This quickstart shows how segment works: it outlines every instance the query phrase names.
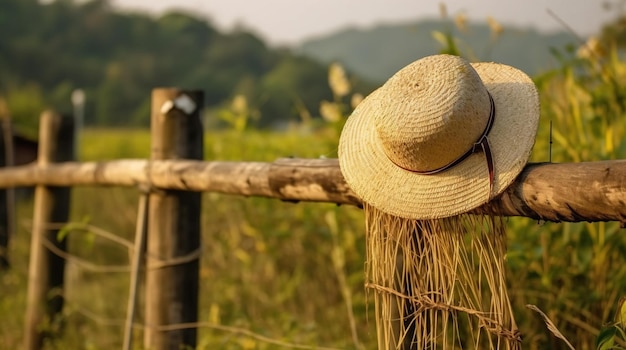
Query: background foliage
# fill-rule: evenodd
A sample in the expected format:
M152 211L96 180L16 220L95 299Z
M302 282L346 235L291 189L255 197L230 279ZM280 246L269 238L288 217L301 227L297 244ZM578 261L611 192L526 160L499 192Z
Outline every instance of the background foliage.
M253 126L278 128L303 119L309 114L315 118L318 101L332 97L324 78L326 65L339 60L350 72L354 90L366 94L396 71L416 58L437 52L439 44L432 37L432 33L447 28L454 37L462 37L466 56L478 60L494 60L518 67L532 75L557 66L558 62L550 54L550 47L562 47L575 41L575 37L565 31L545 33L523 28L506 28L497 39L492 34L489 23L471 23L462 16L405 23L380 25L369 29L348 29L326 36L307 40L294 48L270 47L259 37L242 26L228 32L219 30L206 18L190 12L173 11L156 17L141 13L119 12L111 6L109 0L62 0L50 1L28 0L2 0L0 4L0 97L9 101L14 117L27 132L34 133L36 122L32 117L44 106L50 106L62 112L71 111L70 96L75 89L83 89L87 95L86 126L146 126L148 121L149 97L146 92L156 86L180 86L205 90L206 120L214 127L223 126L220 115L236 96L245 97L251 111L255 111L258 117L250 121ZM19 103L30 98L32 107L27 109Z
M87 125L113 125L122 126L147 125L149 118L149 97L146 92L156 86L180 86L205 90L206 106L218 108L236 95L243 95L262 116L255 124L262 126L271 126L299 119L299 110L316 110L318 101L332 97L325 78L326 66L282 48L270 48L258 37L244 28L238 28L228 33L220 32L206 19L191 13L170 12L156 18L140 13L125 13L114 11L107 0L74 1L64 0L43 3L37 0L2 0L0 4L0 97L7 99L16 118L32 129L34 123L28 115L37 114L40 107L49 106L61 111L71 111L70 96L74 89L84 89L88 98L86 107ZM31 110L19 109L19 103L28 97L34 98ZM371 85L360 83L360 89L371 90Z
M78 5L70 1L57 1L45 6L30 0L3 0L0 4L0 24L14 41L0 35L0 89L12 112L36 123L36 114L47 105L62 105L73 88L89 83L98 99L92 103L93 122L128 125L147 116L146 94L156 81L152 73L159 72L163 81L202 85L209 96L225 99L217 116L228 128L206 133L205 152L207 160L271 161L280 157L335 157L339 132L352 107L362 98L352 76L336 64L328 69L309 59L286 52L269 50L253 35L243 30L228 34L219 33L202 20L178 13L155 19L139 14L116 14L108 9L106 1L93 1ZM265 199L203 194L203 251L202 255L199 349L375 348L373 313L363 287L364 242L362 213L356 208L323 204L291 204ZM577 349L623 349L626 284L626 237L618 223L547 223L512 217L509 221L508 282L517 321L524 337L524 349L566 349L565 345L548 331L545 323L526 304L538 305ZM606 27L601 37L575 47L555 47L553 53L559 67L534 77L542 100L542 118L532 160L562 162L626 158L626 65L620 55L623 19ZM60 320L51 320L44 326L58 335L47 343L47 349L107 349L120 347L128 287L128 273L92 272L77 263L67 263L66 307ZM73 191L72 221L90 225L69 233L71 254L91 262L106 265L124 265L129 263L129 251L95 234L101 228L131 241L135 226L137 192L133 189L105 188L78 188ZM10 244L11 269L0 273L0 348L20 348L24 319L31 204L27 198L19 207L19 232ZM86 129L81 139L80 159L148 158L150 143L147 129ZM296 120L286 132L253 129L250 124L265 115L260 107L271 93L281 97L290 94L292 100L277 102L272 113L294 112ZM471 57L462 38L443 28L435 37L441 50ZM57 45L67 51L63 59L71 60L75 55L89 58L70 64L47 50ZM92 29L102 43L116 43L105 50L80 36ZM200 54L175 58L172 52L183 52L205 42ZM180 59L189 60L185 75L170 68ZM121 31L97 31L102 23L115 23ZM30 27L16 19L22 14L35 18ZM143 52L141 44L158 51L157 57ZM205 62L223 62L205 72ZM146 33L158 33L158 40L146 40ZM50 35L49 28L67 30L61 34ZM500 34L493 23L489 26L496 37ZM316 94L315 81L325 93ZM170 45L181 45L178 51L170 51ZM75 15L74 22L65 20L66 16Z

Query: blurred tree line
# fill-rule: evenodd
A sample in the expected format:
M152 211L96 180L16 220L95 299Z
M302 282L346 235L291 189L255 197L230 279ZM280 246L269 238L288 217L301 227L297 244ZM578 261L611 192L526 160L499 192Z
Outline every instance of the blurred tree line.
M35 123L39 112L47 106L62 111L71 111L70 96L75 89L83 89L87 97L85 123L94 126L126 126L145 125L149 122L150 92L153 87L174 86L205 90L206 106L215 109L225 106L236 97L244 97L257 116L256 125L266 127L297 119L299 115L317 111L321 100L332 99L332 93L328 86L326 66L281 48L270 48L258 37L242 28L226 33L220 32L206 19L187 12L170 12L156 18L143 13L127 13L114 10L108 0L61 0L42 2L38 0L0 0L0 97L6 101L14 117L21 123ZM355 89L370 90L365 83L356 83Z

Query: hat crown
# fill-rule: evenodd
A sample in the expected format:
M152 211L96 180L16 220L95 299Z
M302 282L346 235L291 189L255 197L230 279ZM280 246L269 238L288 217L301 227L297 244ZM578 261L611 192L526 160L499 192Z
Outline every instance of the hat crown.
M394 95L395 99L382 99L374 121L376 132L387 157L395 164L407 170L423 172L440 168L453 162L469 150L484 132L489 119L491 107L487 90L478 74L470 64L459 56L439 55L424 58L409 65L398 72L382 86L380 90L386 90L383 95Z

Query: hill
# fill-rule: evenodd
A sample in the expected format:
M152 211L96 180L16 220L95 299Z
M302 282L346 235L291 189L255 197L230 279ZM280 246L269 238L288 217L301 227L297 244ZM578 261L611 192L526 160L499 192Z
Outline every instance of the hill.
M205 105L211 109L227 108L236 95L246 97L246 113L253 115L257 126L268 126L298 118L301 111L308 110L315 115L322 99L333 99L327 80L327 66L284 49L269 47L256 35L242 28L226 32L218 30L213 24L198 14L174 11L155 16L142 13L128 13L115 10L108 0L76 1L0 0L0 101L5 101L17 124L36 130L37 116L47 106L62 112L71 112L70 95L77 89L82 89L86 94L85 123L91 126L123 126L146 125L149 121L151 88L162 86L177 86L194 89L202 89L205 93ZM208 113L211 119L221 120L217 113Z
M382 82L399 69L418 58L441 52L442 46L433 36L434 31L451 33L464 56L481 61L494 61L509 64L533 75L557 66L557 62L550 51L555 48L559 50L570 44L574 44L576 40L573 35L567 32L543 33L531 28L517 28L505 27L495 40L488 24L476 23L467 23L465 29L461 31L449 21L439 20L422 20L408 23L392 24L383 24L370 28L349 28L327 36L307 40L297 47L297 52L324 62L338 61L357 74L377 82Z

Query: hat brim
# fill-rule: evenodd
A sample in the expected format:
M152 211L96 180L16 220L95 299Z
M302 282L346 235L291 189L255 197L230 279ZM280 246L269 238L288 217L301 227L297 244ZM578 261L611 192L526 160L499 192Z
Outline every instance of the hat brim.
M505 190L517 177L527 162L535 140L540 112L538 94L534 83L524 72L506 65L494 63L473 63L473 67L492 96L495 104L495 121L488 136L494 167L494 180L491 194L486 158L482 152L475 153L450 169L434 175L419 174L400 168L388 159L376 134L374 119L380 99L394 97L385 95L384 86L373 92L360 103L346 122L341 135L338 152L341 170L350 188L366 203L384 212L397 216L412 219L434 219L452 216L467 212L482 205Z

